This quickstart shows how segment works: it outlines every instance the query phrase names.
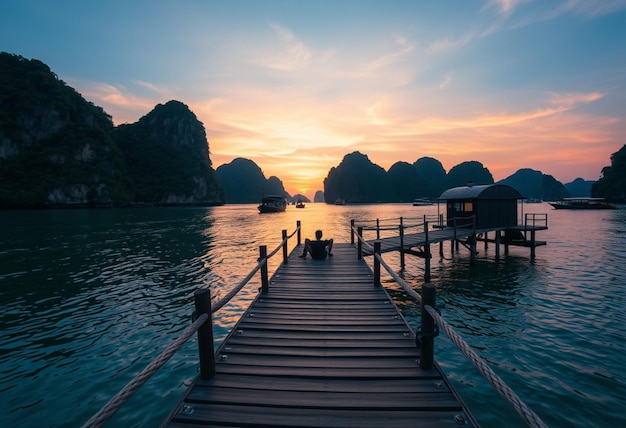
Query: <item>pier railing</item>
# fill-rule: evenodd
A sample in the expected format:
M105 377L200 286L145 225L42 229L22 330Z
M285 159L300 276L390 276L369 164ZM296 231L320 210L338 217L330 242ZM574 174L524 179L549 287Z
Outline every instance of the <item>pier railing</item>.
M424 225L430 225L433 227L443 227L443 214L435 214L431 215L424 215L420 217L404 217L384 219L366 220L360 220L359 223L363 230L376 231L376 239L380 239L382 235L389 231L398 232L402 235L409 229L416 229L421 231ZM355 244L355 226L356 222L355 220L351 220L351 244Z
M163 351L93 416L84 424L82 428L91 428L103 426L121 407L142 386L197 332L198 340L200 367L200 376L204 379L209 379L215 376L215 357L213 331L212 314L226 305L254 276L257 272L261 271L261 292L267 292L269 283L268 260L278 253L282 248L283 264L288 264L288 240L297 235L297 245L301 245L301 222L297 221L295 230L289 236L286 230L282 230L282 241L271 253L267 254L267 246L263 245L259 247L259 255L258 263L243 280L226 295L216 303L211 302L210 288L198 289L194 294L195 311L193 317L193 323L182 332L180 336Z
M494 388L498 393L518 414L530 427L536 427L547 428L547 426L532 409L527 406L521 399L488 365L463 339L445 320L436 306L436 286L428 281L422 285L421 295L418 293L397 274L385 261L382 256L380 242L375 241L373 246L363 238L363 226L356 227L353 220L351 226L351 235L356 238L359 251L358 257L362 257L361 247L366 246L372 251L373 257L374 285L381 286L381 265L408 296L420 304L421 311L420 320L420 327L416 333L416 343L420 348L420 368L431 369L434 363L434 340L440 329L446 334L462 353L477 369L481 374Z
M425 277L426 281L430 281L430 260L429 231L437 229L451 228L453 234L451 238L452 243L451 250L459 251L459 241L457 237L457 230L461 229L465 230L470 229L473 231L473 236L476 236L476 215L450 218L448 224L445 223L443 214L425 215L421 217L408 218L404 217L386 219L364 220L359 220L358 226L355 220L351 220L351 244L355 246L355 235L363 236L363 233L367 231L376 231L376 240L382 239L383 235L392 235L394 231L398 234L401 251L399 252L401 268L404 269L405 265L405 242L404 237L406 232L415 229L415 233L423 231L426 243L423 256L426 264L425 269ZM469 248L473 264L476 253L475 240L471 240ZM358 257L362 258L362 246L360 241L356 241L358 253ZM440 242L440 254L443 255L443 246Z
M260 271L261 275L261 293L268 292L268 260L282 250L284 264L288 264L288 240L297 235L297 245L301 245L301 225L298 220L295 230L289 235L283 230L281 243L268 255L266 246L260 246L258 263L245 278L226 295L216 303L211 302L210 288L199 289L194 293L195 311L193 323L174 341L91 418L82 427L100 427L114 415L117 410L197 332L200 364L200 378L209 379L215 376L215 356L212 323L212 314L223 307ZM363 227L356 228L353 223L351 227L352 239L358 241L358 247L367 246L373 248L374 260L374 286L380 286L381 265L410 297L421 305L421 314L420 327L416 333L416 342L420 349L420 366L427 369L434 366L434 339L440 329L444 332L505 400L512 406L530 427L547 427L536 414L524 404L521 400L463 340L441 316L436 306L436 285L427 282L423 285L421 295L405 282L382 258L379 242L375 242L373 247L362 238ZM402 234L406 228L422 227L428 230L430 222L426 217L423 221L415 224L402 221L400 228ZM384 232L388 228L379 220L374 227L377 233ZM433 224L443 224L443 217L437 217Z
M548 228L548 213L526 213L524 217L524 226L527 228L536 228L543 227Z

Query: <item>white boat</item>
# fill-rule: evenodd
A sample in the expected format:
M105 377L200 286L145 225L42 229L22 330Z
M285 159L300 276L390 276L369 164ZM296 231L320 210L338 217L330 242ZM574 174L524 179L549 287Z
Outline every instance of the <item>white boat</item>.
M427 198L418 198L413 201L413 206L427 206L435 204L429 199Z
M580 197L578 198L564 198L560 201L554 202L548 202L556 209L568 209L572 210L587 209L616 209L616 206L605 202L603 198L587 198Z

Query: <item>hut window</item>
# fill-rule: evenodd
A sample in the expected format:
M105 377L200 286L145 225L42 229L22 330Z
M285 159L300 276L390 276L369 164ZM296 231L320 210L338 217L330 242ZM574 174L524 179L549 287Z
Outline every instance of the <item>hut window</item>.
M463 206L462 202L458 202L454 201L455 202L450 202L448 205L450 209L451 209L454 211L463 211Z
M467 201L465 202L464 211L467 212L472 212L473 210L473 202L469 201Z

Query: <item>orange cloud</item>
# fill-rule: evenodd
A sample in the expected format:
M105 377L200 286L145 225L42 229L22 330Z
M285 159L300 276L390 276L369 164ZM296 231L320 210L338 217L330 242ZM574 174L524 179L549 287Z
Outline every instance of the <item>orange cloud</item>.
M186 103L204 124L214 168L240 157L251 159L260 166L266 176L279 176L290 194L303 193L312 199L314 191L323 189L323 181L331 168L338 165L346 154L356 150L368 155L373 162L387 169L397 161L413 162L422 156L431 156L441 161L447 170L465 160L478 160L490 169L496 180L504 178L523 166L538 169L566 182L582 175L588 179L596 179L612 153L617 151L615 129L620 123L617 118L590 114L577 108L601 100L605 94L598 92L552 92L545 97L526 101L527 109L506 111L486 97L470 101L473 109L462 108L466 100L438 98L439 84L417 90L428 103L416 103L416 94L400 90L378 91L374 82L372 91L348 93L333 85L313 84L311 88L288 85L278 88L244 85L221 88L215 96L193 95L188 99L172 96L170 90L145 82L136 82L136 92L147 91L147 96L138 96L126 87L82 82L78 91L113 115L116 123L137 121L157 104L176 98ZM383 67L370 75L358 77L368 83L387 73ZM329 90L328 97L319 94Z

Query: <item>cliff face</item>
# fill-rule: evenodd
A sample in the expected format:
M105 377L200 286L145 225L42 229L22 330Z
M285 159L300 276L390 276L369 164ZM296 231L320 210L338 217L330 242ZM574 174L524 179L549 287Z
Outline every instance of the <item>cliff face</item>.
M282 182L277 177L273 177L266 178L259 166L251 160L243 158L237 158L229 163L219 166L216 170L216 175L220 183L225 191L227 203L237 204L252 203L256 203L260 202L261 198L266 195L277 195L289 198L288 194L285 190Z
M334 203L337 199L342 199L346 202L351 203L364 203L387 202L394 200L392 195L390 195L387 174L383 168L371 162L367 156L358 152L354 152L345 156L339 166L332 167L324 181L324 192L326 203Z
M566 190L570 197L591 197L591 189L595 181L587 181L581 178L577 178L572 182L563 184Z
M134 201L163 204L200 204L223 203L224 199L222 189L218 184L210 161L208 144L204 128L187 106L177 101L171 101L163 105L158 105L149 113L133 124L119 126L114 133L115 139L125 157L128 173L134 192Z
M539 171L534 170L527 168L519 170L514 174L498 182L500 184L505 184L516 189L525 197L551 201L558 200L569 195L563 184L559 182L550 175L546 175Z
M107 206L124 205L133 201L154 204L208 204L223 203L223 195L212 170L204 127L183 103L171 102L157 108L134 125L125 125L116 130L109 115L85 99L62 81L42 62L0 52L0 208L67 206Z
M456 166L447 174L439 161L431 158L420 158L412 165L405 162L397 162L387 171L371 162L367 156L358 152L354 152L345 156L339 166L331 168L324 182L324 192L326 202L332 203L337 199L342 199L349 203L396 202L408 202L420 197L437 198L445 189L466 184L469 180L479 184L493 184L493 179L489 171L480 163L475 161L465 162Z
M59 79L42 62L0 52L0 207L29 207L33 206L110 204L116 199L124 199L125 187L123 158L111 138L113 127L111 119L103 110L86 101L76 92Z
M611 155L611 165L603 168L601 177L597 182L592 185L591 192L593 197L602 197L614 202L626 202L626 144L621 149Z

